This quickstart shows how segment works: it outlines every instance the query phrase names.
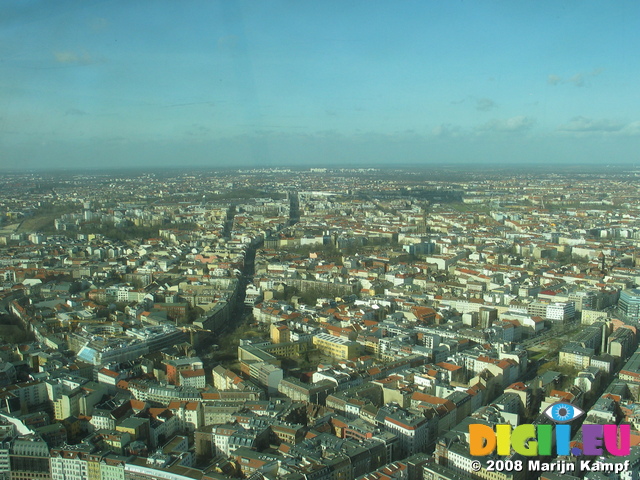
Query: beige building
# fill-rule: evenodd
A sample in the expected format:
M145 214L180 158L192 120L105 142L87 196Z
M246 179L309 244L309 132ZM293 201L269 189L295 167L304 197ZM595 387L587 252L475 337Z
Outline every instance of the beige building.
M581 313L581 323L584 325L590 325L598 321L602 321L606 320L607 316L607 312L585 309L583 309Z
M280 323L272 323L270 326L270 334L271 342L275 344L290 342L290 331L288 327L284 324Z
M201 402L172 401L167 407L172 413L180 419L181 423L181 429L192 432L201 427L204 423L204 410Z
M361 351L361 347L359 343L342 338L326 334L318 334L313 337L313 345L325 355L339 359L349 359L359 356Z
M591 348L586 348L578 346L574 346L570 345L561 349L559 353L559 366L569 366L581 370L589 366L591 358L594 354L594 350Z

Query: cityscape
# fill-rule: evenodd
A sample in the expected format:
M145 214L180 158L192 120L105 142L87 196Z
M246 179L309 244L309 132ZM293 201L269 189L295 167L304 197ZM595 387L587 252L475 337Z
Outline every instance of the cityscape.
M640 2L635 0L445 1L297 0L1 0L0 5L0 480L640 480L640 62Z
M629 167L558 170L404 169L318 167L104 173L8 173L1 176L0 270L2 315L0 381L0 477L8 479L325 479L481 479L568 478L564 471L536 472L517 451L472 457L469 448L470 425L550 425L549 408L563 401L584 412L582 420L571 423L571 446L582 446L580 424L630 425L629 456L600 455L595 471L577 469L583 479L636 478L640 475L640 358L637 331L640 314L640 209L637 171ZM548 453L549 466L585 462L585 457ZM524 466L516 470L495 467L498 461Z

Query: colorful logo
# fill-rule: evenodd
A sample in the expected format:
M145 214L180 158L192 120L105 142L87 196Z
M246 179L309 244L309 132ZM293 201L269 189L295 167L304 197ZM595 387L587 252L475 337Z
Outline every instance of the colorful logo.
M510 424L500 424L495 426L495 432L489 425L479 424L469 424L469 438L470 454L474 456L485 456L491 454L495 451L499 455L509 456L512 450L524 456L552 455L552 448L555 439L555 454L559 456L573 455L578 456L582 455L597 456L603 455L604 450L613 456L625 456L630 454L630 425L602 424L588 424L582 426L582 438L583 448L570 448L571 434L571 427L568 423L578 418L585 413L582 409L566 402L560 402L548 407L543 413L556 424L554 430L554 425L548 424L522 424L513 429Z

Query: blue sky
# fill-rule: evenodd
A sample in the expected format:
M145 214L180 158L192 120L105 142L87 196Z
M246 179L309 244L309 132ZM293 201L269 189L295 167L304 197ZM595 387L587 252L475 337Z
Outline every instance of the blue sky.
M252 165L442 165L454 163L640 163L640 4L635 1L373 1L319 0L309 1L178 1L4 0L0 5L0 165L1 169L199 165L222 167Z

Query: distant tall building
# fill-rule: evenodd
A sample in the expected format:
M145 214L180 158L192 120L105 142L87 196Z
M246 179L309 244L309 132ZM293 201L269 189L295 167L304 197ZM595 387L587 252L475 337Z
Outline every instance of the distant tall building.
M400 450L403 457L415 454L424 451L431 441L428 429L429 425L427 418L420 416L414 415L396 405L390 404L379 410L376 419L379 425L387 431L396 435L400 440Z
M481 307L479 310L479 320L480 324L483 329L490 328L492 324L498 319L497 313L497 309L488 307Z
M11 474L11 479L22 480L38 480L36 479L48 480L51 478L50 471L50 453L48 445L38 436L33 435L17 439L14 442L10 456Z
M640 288L633 288L621 291L617 309L630 320L640 320Z
M574 302L557 302L548 305L546 311L546 318L555 321L565 321L574 318L575 314L575 306Z

